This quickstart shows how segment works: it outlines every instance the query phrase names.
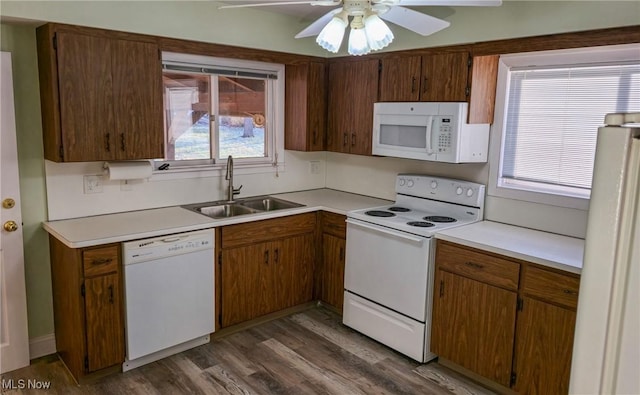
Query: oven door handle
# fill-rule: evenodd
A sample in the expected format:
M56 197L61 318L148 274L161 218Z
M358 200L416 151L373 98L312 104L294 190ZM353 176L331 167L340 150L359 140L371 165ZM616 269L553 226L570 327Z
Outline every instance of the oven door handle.
M403 232L399 232L380 226L370 225L366 223L361 222L347 218L346 222L349 224L371 230L376 232L385 233L399 238L406 239L413 242L418 243L424 242L425 238L420 237L411 235Z

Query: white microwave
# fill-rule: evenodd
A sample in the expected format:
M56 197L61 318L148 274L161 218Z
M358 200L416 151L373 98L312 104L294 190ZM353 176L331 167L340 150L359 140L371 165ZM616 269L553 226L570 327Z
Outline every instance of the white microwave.
M466 102L386 102L374 104L373 146L371 151L375 155L454 163L487 162L489 134L490 124L470 124L466 123L468 106Z

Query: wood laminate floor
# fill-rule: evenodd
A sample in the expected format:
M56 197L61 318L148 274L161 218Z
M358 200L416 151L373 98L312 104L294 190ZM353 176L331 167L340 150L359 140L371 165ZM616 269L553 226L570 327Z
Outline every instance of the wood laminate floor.
M60 361L53 355L34 362L31 366L3 375L3 394L44 394L43 389L19 390L5 388L12 378L14 386L22 379L25 383L51 383L46 393L59 394L337 394L452 394L464 395L492 393L437 363L420 364L342 325L339 316L323 308L316 308L272 321L214 340L210 343L139 368L100 379L90 384L76 385Z

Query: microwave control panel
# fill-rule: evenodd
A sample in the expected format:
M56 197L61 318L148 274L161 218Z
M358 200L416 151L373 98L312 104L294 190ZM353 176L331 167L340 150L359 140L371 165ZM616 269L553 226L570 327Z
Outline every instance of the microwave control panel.
M438 117L436 124L436 149L438 153L450 153L452 148L452 131L454 127L453 123L453 119L450 117Z

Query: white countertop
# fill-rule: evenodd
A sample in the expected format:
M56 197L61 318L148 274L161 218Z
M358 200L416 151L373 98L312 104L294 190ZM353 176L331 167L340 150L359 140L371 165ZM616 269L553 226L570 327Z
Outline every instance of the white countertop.
M342 214L352 210L385 205L391 201L328 189L318 189L306 191L271 195L279 198L306 205L297 208L252 214L223 219L214 219L177 206L104 215L46 222L43 225L44 229L71 248L79 248L111 243L127 241L210 228L258 220L267 219L321 210Z
M495 222L489 221L484 221L449 229L437 233L436 238L460 244L554 268L574 273L581 273L583 260L584 246L584 240Z

